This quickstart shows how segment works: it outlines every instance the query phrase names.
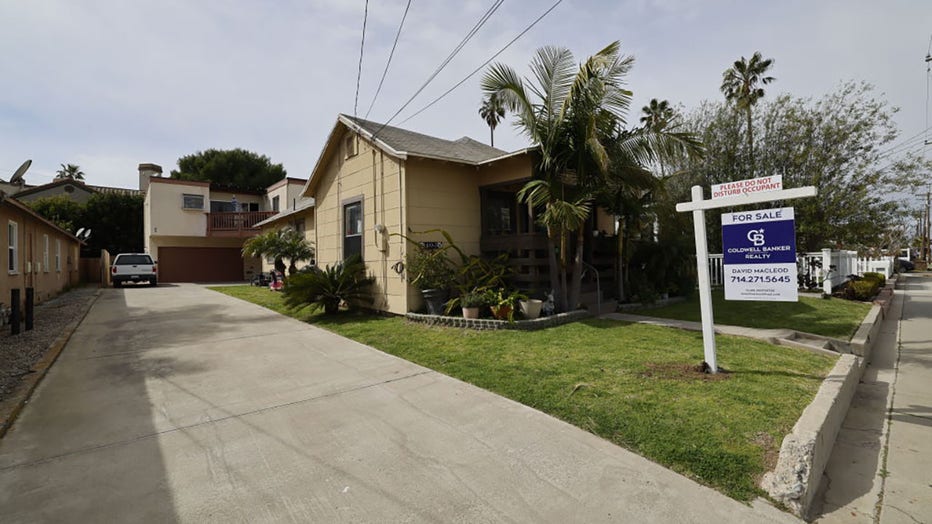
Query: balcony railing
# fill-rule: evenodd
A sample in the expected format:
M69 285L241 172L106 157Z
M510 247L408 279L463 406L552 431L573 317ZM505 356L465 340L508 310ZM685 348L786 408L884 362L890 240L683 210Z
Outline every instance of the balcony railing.
M254 234L258 232L256 224L278 213L274 211L250 211L248 212L225 212L209 213L207 223L208 235L223 236L246 236Z

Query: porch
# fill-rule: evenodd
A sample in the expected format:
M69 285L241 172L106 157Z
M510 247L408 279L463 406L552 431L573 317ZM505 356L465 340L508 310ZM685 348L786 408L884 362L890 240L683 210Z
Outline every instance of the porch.
M208 213L207 218L207 236L212 237L250 237L259 234L259 229L255 227L256 224L278 213L275 211L248 211L246 212L216 212Z

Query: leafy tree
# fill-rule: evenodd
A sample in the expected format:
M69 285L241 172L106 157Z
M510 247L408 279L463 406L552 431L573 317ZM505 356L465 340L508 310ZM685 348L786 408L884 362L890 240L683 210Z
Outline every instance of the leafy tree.
M899 134L893 116L896 110L875 94L873 86L866 83L847 82L817 100L783 95L760 106L755 132L758 138L757 176L782 175L785 187L816 186L819 196L785 202L795 208L798 251L814 251L829 247L867 251L899 238L890 234L891 229L901 227L902 218L908 215L904 201L917 185L923 184L932 167L927 160L915 155L892 155L886 151ZM686 126L700 135L709 153L700 160L682 160L677 167L685 171L669 195L670 202L689 200L689 186L696 184L704 186L744 178L750 158L740 154L740 116L731 104L705 102L686 119ZM709 220L710 249L720 250L720 224L716 219L718 213L710 213ZM785 204L775 201L761 206L777 207Z
M672 122L676 116L676 113L667 100L658 101L655 97L648 104L642 108L642 115L640 121L644 128L654 131L661 131L667 128Z
M374 278L367 276L365 264L358 254L332 266L327 266L323 269L312 267L289 277L283 289L283 301L287 307L299 309L307 307L312 312L322 308L326 314L336 314L342 302L351 307L359 304L372 302L371 288L375 282Z
M737 107L745 112L747 121L748 163L748 178L754 178L754 161L752 113L753 107L766 94L761 86L773 82L776 78L766 75L773 64L773 59L764 59L760 52L755 52L749 61L743 56L730 67L723 72L723 80L720 88L727 100L735 102Z
M231 150L210 149L181 157L178 161L178 170L171 170L171 178L184 180L207 181L242 189L263 189L286 177L286 172L281 164L272 164L271 160L266 156L238 148Z
M101 249L106 249L112 254L127 252L142 252L144 248L144 221L143 217L144 197L140 196L111 193L97 193L92 195L84 205L83 222L78 226L92 229L92 233L87 242L87 252L93 255L98 255Z
M505 115L505 109L499 97L494 93L484 98L479 110L479 114L490 128L490 145L494 148L494 130Z
M293 276L298 270L296 265L299 261L313 259L315 251L310 242L306 240L302 234L290 228L269 231L246 240L242 249L244 256L265 257L270 257L274 259L274 266L277 271L284 273L286 268L284 260L289 259L288 273Z
M87 256L98 256L101 249L106 249L112 254L131 252L142 252L144 245L143 230L144 232L143 215L144 198L140 196L111 193L94 193L83 205L63 196L58 196L39 199L29 204L36 212L72 233L81 228L90 229L91 235L82 248L82 255Z
M60 164L61 169L57 171L55 179L84 180L84 174L78 165L68 163L70 164Z
M83 225L84 215L84 205L66 196L62 195L58 196L46 197L25 203L36 212L45 218L51 221L60 227L72 233L76 232L79 227L87 227Z

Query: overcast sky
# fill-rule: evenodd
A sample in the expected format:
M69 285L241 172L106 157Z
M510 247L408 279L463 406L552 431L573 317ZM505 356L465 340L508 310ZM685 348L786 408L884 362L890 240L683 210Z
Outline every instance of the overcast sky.
M26 178L31 185L50 181L61 163L79 163L89 184L136 187L138 163L158 163L168 172L182 155L209 148L247 148L283 164L291 177L307 177L339 112L353 114L364 0L278 0L272 1L0 0L0 74L0 178L6 180L25 158L34 160ZM928 120L926 56L932 31L932 0L840 1L566 0L497 59L525 73L534 49L545 44L569 47L580 61L616 39L637 60L628 85L635 94L630 121L637 122L639 108L654 96L691 109L704 99L719 99L720 74L736 59L758 50L776 61L767 97L783 92L818 97L848 79L872 82L891 104L902 109L897 117L903 139L924 131ZM369 118L383 123L402 106L490 6L494 0L413 0L390 70ZM554 0L506 0L478 34L392 124L397 125L478 67L536 19ZM487 142L488 129L478 115L480 74L401 127L449 139L469 136ZM358 107L359 117L367 114L407 0L370 1ZM496 146L510 151L528 144L507 122L496 130Z

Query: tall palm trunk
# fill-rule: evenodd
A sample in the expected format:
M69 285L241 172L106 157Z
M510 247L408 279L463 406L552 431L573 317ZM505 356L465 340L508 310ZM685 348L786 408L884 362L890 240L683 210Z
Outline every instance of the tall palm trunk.
M574 255L573 272L572 276L571 289L568 301L568 305L570 309L575 309L579 304L581 292L581 287L583 263L585 221L578 227L577 234L576 249Z
M559 309L563 307L564 302L563 298L564 294L561 289L560 285L559 268L556 252L556 243L552 235L552 231L548 227L547 239L548 259L550 283L553 295L555 308Z
M625 274L626 264L625 266L624 257L626 253L625 244L625 226L623 218L618 218L617 249L616 261L617 267L616 277L617 283L617 294L619 302L624 302L626 297Z
M749 163L749 178L754 178L754 163L753 140L752 113L752 107L749 105L747 109L747 116L746 114L747 122L748 139Z

